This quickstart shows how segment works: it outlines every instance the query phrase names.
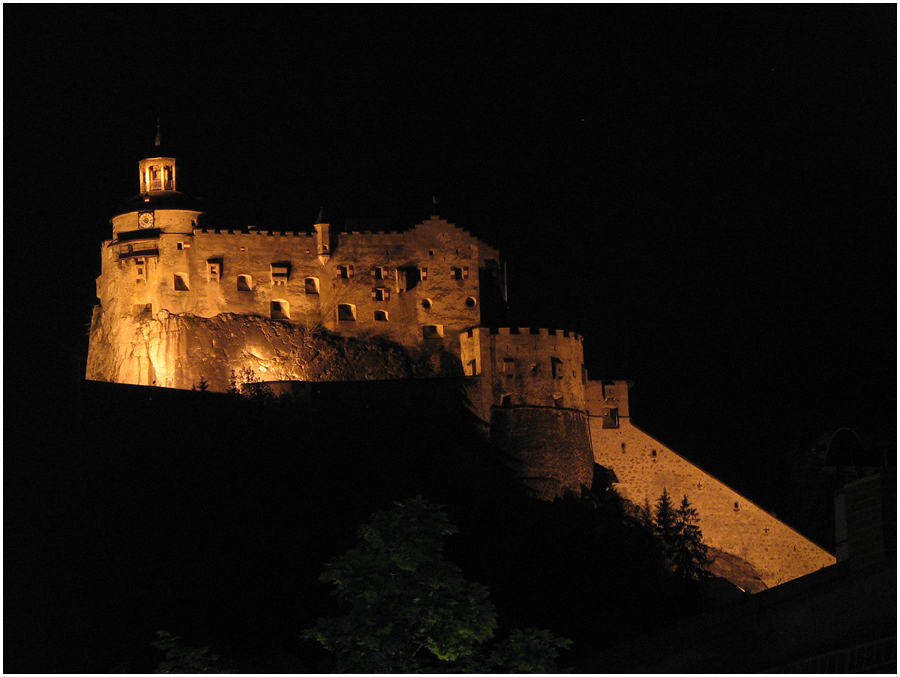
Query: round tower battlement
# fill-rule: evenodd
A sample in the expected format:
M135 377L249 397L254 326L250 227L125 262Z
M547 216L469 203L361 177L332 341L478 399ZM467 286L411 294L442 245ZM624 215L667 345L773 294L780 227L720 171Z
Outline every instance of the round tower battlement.
M481 375L490 385L491 405L504 407L531 406L584 410L586 406L585 391L587 379L584 367L583 338L575 332L543 328L503 327L499 328L477 327L460 333L461 357L465 373L472 376Z

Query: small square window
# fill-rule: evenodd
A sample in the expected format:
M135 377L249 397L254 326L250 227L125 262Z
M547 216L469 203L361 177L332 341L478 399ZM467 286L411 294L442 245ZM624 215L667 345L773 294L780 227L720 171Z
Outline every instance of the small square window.
M374 320L378 322L388 322L388 312L381 310L376 310L374 313Z
M352 304L338 304L338 321L356 321L356 307Z

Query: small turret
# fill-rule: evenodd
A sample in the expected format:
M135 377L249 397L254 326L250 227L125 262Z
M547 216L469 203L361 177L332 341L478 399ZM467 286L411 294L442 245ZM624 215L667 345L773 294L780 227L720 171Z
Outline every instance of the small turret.
M332 246L330 230L330 224L325 221L324 210L321 206L315 227L317 238L317 253L319 261L324 265L329 261L332 253Z

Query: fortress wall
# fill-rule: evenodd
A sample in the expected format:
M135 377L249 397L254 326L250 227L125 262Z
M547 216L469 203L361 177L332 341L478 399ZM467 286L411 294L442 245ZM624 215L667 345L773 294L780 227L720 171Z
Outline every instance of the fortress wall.
M582 484L590 487L593 475L593 465L587 417L584 413L572 410L532 407L514 407L510 408L494 408L491 412L490 438L493 443L509 454L517 477L536 491L541 499L551 500L569 490L579 492Z
M627 417L619 418L619 428L602 428L603 418L592 414L590 422L594 459L597 463L614 471L618 479L617 492L639 506L648 500L653 506L666 488L674 503L679 503L685 494L698 511L704 539L711 546L744 559L759 572L766 586L771 587L836 563L833 556L637 427L633 426Z
M102 274L97 285L104 313L124 316L141 314L149 304L150 316L163 309L175 315L189 314L205 317L231 313L273 317L273 302L277 302L290 320L309 330L323 328L343 335L364 338L379 336L431 353L458 352L457 332L481 323L482 277L494 275L499 263L491 258L491 275L484 272L485 258L497 253L457 227L435 218L403 233L336 233L331 257L318 257L316 234L269 231L196 228L189 232L174 232L168 221L190 223L191 211L157 210L157 223L163 231L130 232L131 239L106 243ZM115 218L129 228L136 229L136 212ZM352 308L355 320L342 319L337 310L342 303ZM248 276L250 290L238 288L239 276ZM272 264L286 264L287 275L277 275ZM315 283L318 293L310 293L307 278ZM488 293L499 294L499 286Z

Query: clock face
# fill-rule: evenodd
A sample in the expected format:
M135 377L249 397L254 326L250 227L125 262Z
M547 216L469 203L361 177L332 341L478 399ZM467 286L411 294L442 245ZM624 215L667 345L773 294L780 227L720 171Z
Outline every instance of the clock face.
M143 212L139 214L139 227L143 229L152 228L154 224L154 216L153 212Z

